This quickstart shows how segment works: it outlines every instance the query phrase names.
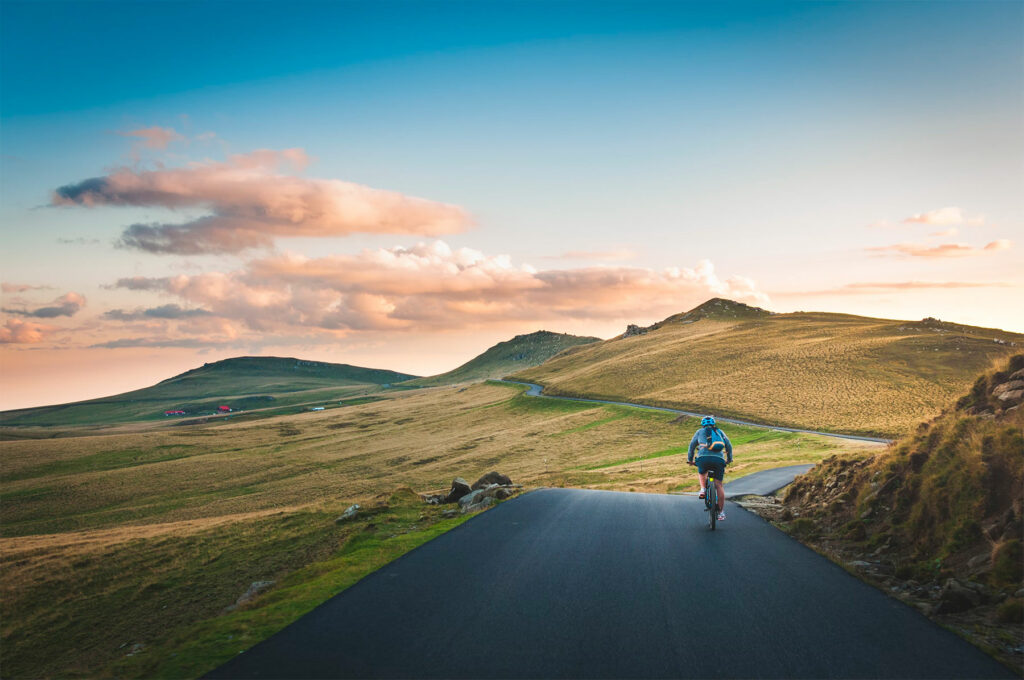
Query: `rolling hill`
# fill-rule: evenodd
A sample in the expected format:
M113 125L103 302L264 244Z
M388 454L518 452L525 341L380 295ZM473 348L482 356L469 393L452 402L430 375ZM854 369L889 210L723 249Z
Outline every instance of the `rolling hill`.
M929 318L919 321L902 321L819 312L774 313L716 297L694 309L645 328L632 326L622 337L587 345L516 374L514 378L544 385L548 394L612 399L701 411L782 425L856 434L894 436L907 432L921 420L936 415L943 407L969 387L976 376L1024 345L1024 334L961 325Z
M600 341L600 338L556 333L542 330L533 333L516 336L510 340L498 343L468 362L451 371L439 375L411 380L405 385L423 387L470 382L503 377L508 374L541 364L567 349Z
M184 411L185 416L208 416L224 404L234 411L274 407L284 407L357 395L380 390L382 386L406 381L415 376L392 371L280 357L236 357L204 365L145 388L108 397L59 405L13 410L0 413L0 426L50 426L88 425L164 418L164 412L170 410Z

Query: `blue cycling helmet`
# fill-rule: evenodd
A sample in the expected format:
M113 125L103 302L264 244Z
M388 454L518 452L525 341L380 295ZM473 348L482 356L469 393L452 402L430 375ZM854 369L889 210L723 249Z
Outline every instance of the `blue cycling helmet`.
M712 416L706 416L702 418L701 423L700 423L702 427L711 426L716 426L716 419Z

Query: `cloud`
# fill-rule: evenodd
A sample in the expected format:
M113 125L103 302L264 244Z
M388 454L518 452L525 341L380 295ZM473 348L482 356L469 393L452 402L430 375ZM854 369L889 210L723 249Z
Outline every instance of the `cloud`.
M468 248L453 249L440 240L408 248L372 249L357 254L310 258L297 255L283 255L254 260L240 270L146 279L137 277L118 281L118 287L139 290L159 290L207 310L219 319L231 320L250 333L274 333L302 331L345 332L367 330L446 330L515 324L519 322L576 319L655 319L686 309L715 295L763 303L769 299L744 277L719 278L710 262L702 261L692 268L672 268L659 271L636 267L596 267L539 271L528 265L514 265L506 255L490 255Z
M87 238L82 237L72 238L58 237L55 242L65 245L96 245L100 243L99 239Z
M204 309L187 309L175 304L168 304L146 309L139 309L129 312L119 309L109 310L103 314L103 318L120 321L130 321L150 319L184 319L208 316L212 316L212 313Z
M89 345L90 349L98 348L107 349L136 348L204 348L232 346L236 343L199 338L186 338L170 339L162 337L146 337L142 338L122 338Z
M52 290L53 286L40 285L20 284L4 282L0 285L0 289L4 293L19 293L34 290Z
M3 312L27 317L42 318L54 318L62 316L73 316L85 306L86 300L84 296L74 292L70 292L52 301L50 306L41 307L34 310L3 308Z
M8 319L3 326L0 326L0 344L33 344L43 342L47 334L58 329L56 327L36 322L19 319Z
M127 137L138 138L143 146L151 149L164 150L171 142L184 140L184 137L171 128L165 128L157 126L127 131L118 131L117 134Z
M811 291L800 291L778 292L772 294L783 297L789 297L845 295L866 295L913 290L956 289L964 289L1002 287L1012 287L1012 284L1004 282L972 282L950 281L900 281L898 282L864 282L850 283L835 288Z
M951 206L913 215L901 221L906 224L923 224L941 226L961 225L974 226L979 226L984 224L984 216L980 215L972 218L967 218L964 213L960 208Z
M980 248L961 243L946 243L933 246L921 244L907 243L896 244L888 246L872 247L866 250L883 254L895 254L913 257L938 258L948 258L974 256L1006 250L1012 246L1012 242L1006 239L1001 239L991 242Z
M551 257L545 259L562 259L596 261L626 261L635 259L637 255L635 251L625 248L596 251L569 251L565 252L560 255Z
M302 149L258 150L248 154L231 156L226 162L193 163L183 168L137 171L124 167L105 177L92 178L57 188L52 198L52 205L93 207L102 205L208 209L211 214L183 223L131 224L123 233L119 245L152 253L196 254L241 252L247 249L270 246L277 237L332 237L358 233L409 234L431 236L461 232L471 227L471 219L463 208L338 180L310 179L280 172L284 168L300 172L310 160Z
M929 236L934 237L944 238L948 238L954 236L958 233L958 228L950 228L943 230L939 231L930 233Z

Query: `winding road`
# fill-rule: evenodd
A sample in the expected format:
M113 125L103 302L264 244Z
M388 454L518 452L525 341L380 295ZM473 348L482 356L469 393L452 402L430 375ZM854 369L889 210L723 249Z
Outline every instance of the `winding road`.
M495 382L527 386L526 396L591 403L617 405L670 413L700 418L705 414L670 408L653 406L636 403L587 398L555 396L543 394L543 386L531 383L500 379ZM854 435L825 432L771 425L723 417L716 417L717 421L746 426L781 431L810 434L861 441L887 444L893 441L888 439Z
M571 489L541 489L505 502L380 569L284 629L206 676L217 678L1012 678L1011 672L963 640L929 621L915 610L860 581L752 514L730 504L727 518L714 533L707 530L702 502L690 497Z

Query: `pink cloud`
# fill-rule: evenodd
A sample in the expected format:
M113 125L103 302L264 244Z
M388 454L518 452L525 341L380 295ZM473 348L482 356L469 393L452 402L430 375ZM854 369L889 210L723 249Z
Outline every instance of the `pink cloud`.
M143 128L129 131L120 131L117 133L123 136L137 138L142 140L141 144L147 148L162 150L166 149L171 142L184 140L184 137L173 129L155 126L147 128Z
M873 247L866 249L871 252L899 254L914 257L937 258L944 258L974 256L1009 249L1013 243L1005 238L990 242L981 248L962 243L947 243L933 246L910 243L904 243L887 246Z
M950 281L898 281L896 282L861 282L851 283L834 288L821 290L776 292L772 294L783 297L798 296L856 295L867 295L892 292L914 290L945 289L963 289L999 287L1008 287L1012 285L1005 282L972 282Z
M564 259L613 262L611 261L627 261L637 258L636 252L627 248L615 248L617 249L590 251L568 251L559 255L546 259Z
M56 189L51 203L64 206L154 206L172 209L200 207L209 210L212 214L184 223L133 224L126 228L120 240L123 246L155 253L199 254L206 253L233 253L252 248L271 246L275 238L344 236L355 233L410 234L432 236L462 232L472 225L469 215L459 207L338 180L310 179L282 173L283 168L301 172L310 160L302 149L257 150L247 154L231 156L226 162L194 163L182 168L139 171L124 167L107 176L88 179Z
M290 254L250 261L242 270L148 279L123 279L118 286L138 290L160 290L185 302L210 311L212 317L231 320L250 332L269 333L318 331L399 330L446 330L510 325L515 322L580 319L652 319L676 313L715 295L763 303L768 299L745 277L719 278L710 262L703 261L693 268L672 268L660 271L634 267L600 267L539 271L528 265L516 265L505 255L492 256L469 248L453 249L440 240L407 248L365 250L359 254L311 258Z
M61 316L73 316L86 305L86 297L74 292L70 292L57 298L49 305L30 310L26 309L4 308L3 312L29 317L42 318L53 318Z
M41 285L21 284L3 282L0 286L0 290L4 293L19 293L34 290L49 290L53 288L52 286Z
M984 223L984 216L980 215L972 218L967 218L960 208L951 206L916 214L904 219L902 223L915 224L922 224L943 226L958 225L979 226Z
M43 342L47 334L58 329L56 327L32 321L20 319L8 319L3 326L0 326L0 344L33 344Z

